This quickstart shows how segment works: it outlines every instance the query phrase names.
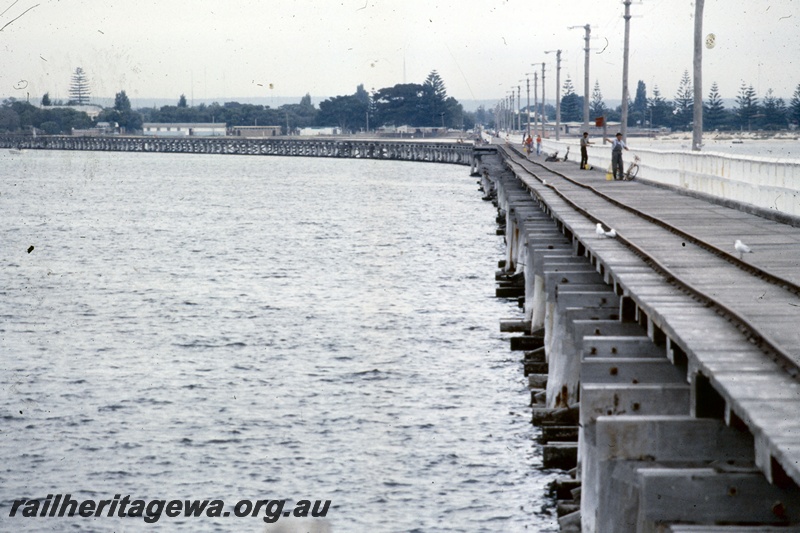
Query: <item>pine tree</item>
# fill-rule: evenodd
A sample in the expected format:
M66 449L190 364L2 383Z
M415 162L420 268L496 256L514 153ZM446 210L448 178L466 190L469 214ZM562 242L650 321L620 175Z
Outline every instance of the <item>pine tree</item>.
M188 107L187 102L187 100L184 94L181 94L178 101L177 106L179 108L186 108Z
M629 109L629 118L633 119L634 123L644 124L647 120L648 103L646 93L646 85L642 80L638 80L635 98L633 103Z
M676 109L674 124L678 129L687 129L693 118L693 88L691 80L689 76L688 70L685 70L680 83L678 91L675 98L675 111Z
M447 95L444 83L437 71L433 70L428 76L423 84L424 92L424 101L425 113L429 116L432 123L438 126L443 124L451 122L451 117L449 116L446 104Z
M736 112L739 127L750 130L754 124L755 115L757 115L759 110L759 103L754 89L752 85L748 86L743 81L739 94L736 98L737 105Z
M712 82L707 102L704 105L704 120L703 118L704 129L709 130L714 130L719 128L724 125L726 112L718 91L718 86L716 82Z
M81 67L78 67L72 77L72 81L70 86L69 93L71 100L78 105L85 105L89 103L90 95L90 87L88 79L85 73Z
M50 98L49 93L49 92L43 95L41 102L41 106L45 107L48 106L52 106Z
M653 92L653 96L649 101L649 109L652 125L661 127L669 125L671 114L671 107L661 95L657 86L654 86Z
M763 117L762 126L768 130L777 130L784 129L786 125L787 112L784 100L781 98L776 98L773 93L773 90L770 88L765 96L763 106Z
M800 125L800 85L799 83L796 89L790 102L790 106L788 110L788 114L789 120L793 122L798 125Z
M444 83L437 71L433 69L426 79L423 85L431 90L436 99L443 101L447 98L446 88Z
M572 81L568 76L562 87L562 95L560 103L561 111L561 118L562 122L576 122L582 120L583 99L576 94L574 88Z
M121 112L130 111L131 109L131 103L124 90L123 90L115 95L114 109Z
M595 118L601 117L605 115L607 111L607 107L603 101L603 97L600 88L599 83L596 79L592 94L592 100L590 104L590 119Z

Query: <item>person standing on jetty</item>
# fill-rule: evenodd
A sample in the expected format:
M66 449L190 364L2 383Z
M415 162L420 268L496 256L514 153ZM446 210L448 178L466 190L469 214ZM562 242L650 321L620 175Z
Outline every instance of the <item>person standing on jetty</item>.
M615 180L622 180L624 177L624 172L622 154L622 150L629 150L626 144L622 139L622 133L617 132L615 139L609 139L604 137L604 141L612 142L612 174Z
M580 146L581 154L580 169L589 169L588 162L588 145L595 144L588 140L588 132L584 132L581 138L581 142Z
M541 154L541 146L542 140L540 135L537 135L536 140L536 148L537 156L540 156Z

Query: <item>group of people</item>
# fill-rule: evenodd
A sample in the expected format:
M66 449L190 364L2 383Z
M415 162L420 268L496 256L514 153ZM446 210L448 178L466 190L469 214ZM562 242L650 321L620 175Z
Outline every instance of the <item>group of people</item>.
M616 133L615 138L610 138L604 137L603 140L611 143L612 153L612 167L611 172L613 179L618 180L624 179L624 171L622 155L623 150L630 150L623 139L622 133ZM588 146L595 143L589 141L589 132L584 132L580 141L581 158L580 165L580 169L589 171L592 167L588 164ZM527 155L532 154L534 147L534 139L529 135L523 135L523 145ZM537 135L535 141L536 156L540 156L542 149L542 140L540 135ZM509 143L508 135L506 135L506 143Z
M602 139L611 143L612 153L612 168L611 173L614 180L622 180L624 176L624 171L622 155L623 150L630 150L623 139L623 134L618 132L613 139L605 137ZM589 171L592 167L588 165L588 146L594 144L588 140L588 132L584 132L581 138L580 143L581 154L580 169Z
M523 136L523 144L525 148L526 154L530 155L533 150L533 146L534 140L529 134L527 137ZM541 136L537 134L536 141L536 152L537 156L541 154Z

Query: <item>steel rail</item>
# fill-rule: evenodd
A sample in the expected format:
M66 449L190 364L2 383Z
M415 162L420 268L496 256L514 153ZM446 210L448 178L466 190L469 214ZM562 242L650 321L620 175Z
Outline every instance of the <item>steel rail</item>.
M800 297L800 285L770 272L762 268L746 262L727 251L705 241L698 237L667 222L662 219L630 206L591 186L569 177L540 163L528 160L528 161L561 178L577 186L591 191L598 196L611 203L649 222L659 226L724 259L745 272L755 275ZM524 166L520 165L522 169L537 179L541 181L542 179ZM525 155L515 148L510 149L525 159Z

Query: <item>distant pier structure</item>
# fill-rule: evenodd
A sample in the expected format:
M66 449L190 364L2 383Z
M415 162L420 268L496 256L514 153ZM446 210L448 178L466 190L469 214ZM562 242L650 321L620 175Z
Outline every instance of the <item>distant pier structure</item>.
M329 137L294 139L296 138L226 136L197 137L193 136L168 137L110 136L83 137L77 136L38 136L0 135L1 148L65 150L147 152L213 154L261 155L315 157L352 158L432 162L466 165L474 165L472 144L432 140L404 140L358 139Z

